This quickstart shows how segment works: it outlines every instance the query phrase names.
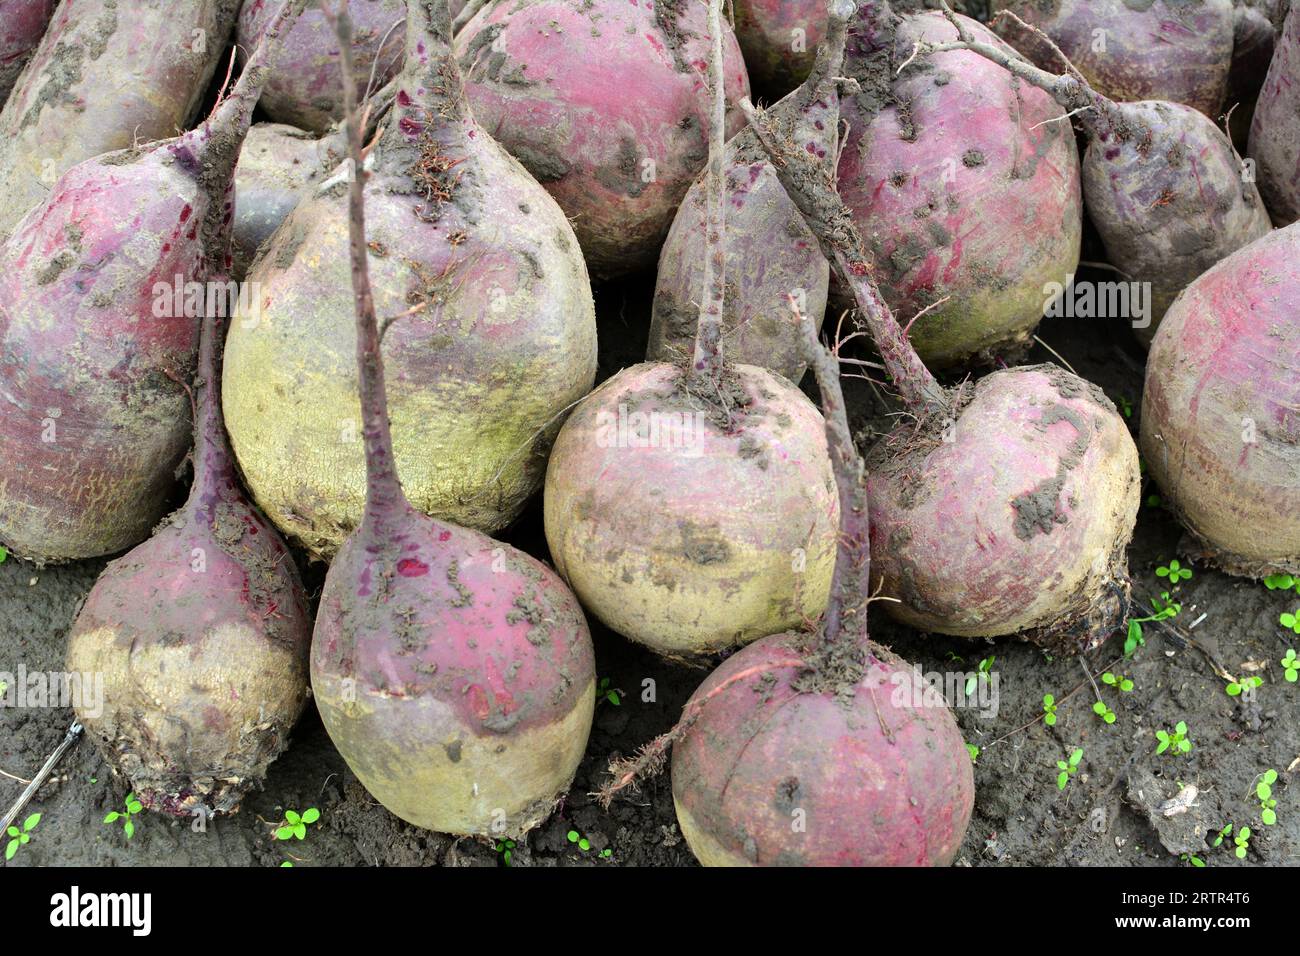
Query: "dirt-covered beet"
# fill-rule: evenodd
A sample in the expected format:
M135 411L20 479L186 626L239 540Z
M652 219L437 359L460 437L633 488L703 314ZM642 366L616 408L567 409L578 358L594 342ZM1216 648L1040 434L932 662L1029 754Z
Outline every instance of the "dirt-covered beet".
M573 223L592 275L602 279L651 267L680 203L705 161L708 145L705 6L685 0L525 0L492 0L457 35L456 47L464 67L470 103L481 123L547 188ZM732 102L749 92L745 63L729 27L725 39L728 98ZM727 128L730 136L741 129L740 114L733 114Z
M1300 4L1293 0L1260 93L1251 126L1248 153L1256 163L1259 188L1277 226L1285 226L1300 220Z
M5 102L24 66L43 36L56 6L58 0L0 0L0 107Z
M1120 0L995 0L990 4L992 13L1007 8L1041 29L1059 46L1095 88L1104 95L1117 101L1164 100L1189 106L1215 118L1224 102L1234 47L1234 0L1154 0L1138 3ZM1025 34L1010 32L1005 35L1040 67L1057 68L1049 48Z
M323 135L342 116L340 71L337 39L319 2L306 11L287 40L285 49L259 104L262 113L273 122L286 124ZM382 87L401 70L405 35L400 23L405 14L405 0L349 0L348 9L356 28L353 55L358 97L364 96L366 90ZM250 50L274 9L274 0L245 0L237 24L236 40L244 50ZM335 0L325 0L331 10Z
M917 43L951 40L957 35L953 26L937 11L900 16L883 0L864 0L850 33L845 72L857 80L861 92L843 97L841 115L849 126L839 165L839 187L868 243L872 271L891 309L911 325L909 335L924 361L949 367L997 353L1023 350L1041 320L1049 283L1062 283L1077 269L1082 223L1078 159L1074 138L1062 110L1046 93L1027 87L1002 68L962 51L914 58ZM1002 42L977 22L959 16L962 27L993 45ZM851 297L832 275L832 300L836 307L851 305Z
M1169 311L1151 347L1146 376L1141 433L1143 460L1164 494L1164 500L1200 543L1202 555L1229 573L1257 577L1275 573L1300 574L1300 380L1300 322L1300 223L1270 234L1232 255L1194 281Z
M407 19L407 56L393 109L370 156L369 237L376 302L386 324L383 343L392 379L388 400L404 489L418 510L487 532L508 526L542 481L549 444L567 408L590 390L596 371L596 333L590 283L573 231L552 198L477 124L461 95L460 77L450 53L442 51L424 3L411 2ZM362 517L366 478L356 393L355 334L346 252L348 208L344 176L338 170L301 201L269 242L247 280L257 298L256 315L240 314L229 334L224 382L226 417L234 450L254 498L275 524L317 556L330 556Z
M842 281L853 291L858 310L911 414L869 454L872 554L876 576L890 614L924 630L971 637L1016 634L1062 655L1092 648L1122 624L1128 611L1129 585L1124 550L1133 532L1140 492L1137 451L1122 418L1098 388L1055 366L1005 369L950 391L941 388L922 363L871 280L865 245L844 202L836 194L829 170L790 143L750 108L750 118L788 191L814 231Z
M547 817L568 787L585 749L595 703L594 653L588 628L576 601L556 574L540 562L482 534L427 517L410 506L398 478L387 412L384 363L369 270L361 128L352 90L346 90L350 155L356 174L349 177L349 256L355 299L356 352L366 455L366 509L359 528L345 540L326 577L314 632L311 666L313 692L329 736L370 793L396 815L421 827L458 835L519 836ZM444 67L437 53L449 49L451 20L445 0L410 5L412 33L424 39L408 47L408 63L426 63L429 86ZM422 124L407 133L415 143L428 127ZM345 17L338 24L341 39L349 35Z
M268 766L284 749L308 696L308 656L312 626L305 593L290 553L272 526L244 498L226 442L219 407L218 368L224 320L204 319L196 418L193 485L187 502L149 540L108 565L88 597L68 638L67 667L70 673L103 675L102 700L79 700L76 714L111 765L128 779L132 790L146 807L177 816L237 811L244 793L262 784Z
M49 197L59 177L74 165L101 154L175 135L187 125L212 77L233 26L240 0L80 0L59 5L46 33L0 114L0 240L9 236L25 213Z
M792 321L788 296L798 296L802 312L820 325L826 309L830 265L772 170L752 131L745 129L727 142L726 169L727 195L725 280L727 287L723 330L728 357L735 362L763 367L798 383L805 370L799 344L799 331ZM692 186L676 216L660 256L647 355L651 361L679 361L692 352L704 289L707 237L707 176L701 176ZM832 29L833 39L822 47L814 74L796 91L780 101L768 114L798 143L823 158L835 155L838 145L839 94L837 84L843 62L846 18L839 18Z
M234 170L272 50L264 44L256 61L204 125L182 136L139 149L128 148L80 163L58 179L46 200L21 220L0 251L8 267L0 281L0 387L8 405L0 421L0 454L14 465L0 483L0 540L18 555L43 563L111 554L141 542L167 511L177 469L189 444L190 418L184 383L193 373L198 347L198 319L210 291L199 284L226 268ZM220 286L227 309L234 290Z

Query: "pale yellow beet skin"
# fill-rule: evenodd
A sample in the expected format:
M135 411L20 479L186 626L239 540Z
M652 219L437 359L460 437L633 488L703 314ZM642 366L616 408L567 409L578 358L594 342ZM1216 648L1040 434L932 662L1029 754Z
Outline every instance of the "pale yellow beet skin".
M681 368L652 362L623 370L575 410L556 442L548 470L544 502L546 534L554 562L586 608L614 630L665 655L685 657L717 651L797 627L823 613L827 602L835 555L838 503L820 414L801 392L782 378L756 366L732 366L752 390L766 392L769 412L753 419L760 423L728 436L712 426L705 428L702 453L693 456L671 447L629 448L598 433L598 413L626 404L633 410L663 406L648 394L664 395L681 376Z

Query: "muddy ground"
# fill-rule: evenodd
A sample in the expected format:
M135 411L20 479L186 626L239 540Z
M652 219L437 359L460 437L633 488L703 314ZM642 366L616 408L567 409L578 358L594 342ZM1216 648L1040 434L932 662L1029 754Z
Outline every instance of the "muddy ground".
M1108 726L1091 711L1095 696L1078 660L1048 660L1041 651L1012 641L982 642L916 634L873 612L873 634L927 671L972 671L989 656L999 692L997 716L967 708L956 711L966 740L982 749L975 766L976 810L957 865L1191 865L1180 857L1191 852L1211 866L1300 864L1300 685L1284 683L1279 662L1296 637L1278 624L1279 613L1300 607L1300 598L1199 567L1177 591L1181 635L1148 625L1146 645L1122 663L1122 633L1087 658L1094 676L1112 666L1136 684L1130 693L1101 688L1118 720ZM503 865L503 855L487 844L420 831L398 820L370 798L347 769L310 707L262 791L251 795L239 815L211 823L204 833L153 814L140 817L133 839L103 820L128 791L86 739L72 749L26 811L43 813L32 839L8 865L281 865ZM512 865L688 866L694 861L677 828L666 775L603 810L591 799L611 755L627 754L671 725L706 671L666 664L594 624L599 675L626 693L619 705L600 703L585 760L568 797L551 819L513 850ZM11 558L0 565L0 671L62 670L66 629L104 562L100 560L41 570ZM1101 385L1119 405L1131 408L1134 429L1140 412L1142 352L1119 322L1046 321L1039 336L1080 373ZM603 378L643 355L652 285L636 281L598 291ZM0 772L29 779L63 737L73 717L68 709L0 709ZM1155 568L1179 554L1180 529L1158 506L1145 505L1129 556L1136 594L1146 602L1163 588ZM852 425L865 443L888 411L869 384L851 381ZM278 842L271 835L286 811L311 808L322 811L304 841ZM1269 767L1278 770L1276 826L1262 826L1253 782ZM513 543L546 558L537 503L507 535ZM1194 745L1187 756L1155 755L1155 730L1170 728L1184 720ZM1251 702L1229 697L1210 660L1239 677L1255 672L1264 682ZM1254 832L1244 862L1234 857L1230 839L1215 850L1206 841L1229 822ZM1078 746L1085 750L1078 775L1059 791L1056 762ZM1158 809L1186 784L1199 790L1190 810L1166 817ZM1036 721L1045 692L1058 700L1058 722L1051 729ZM23 789L20 782L0 775L0 808L7 808ZM305 568L308 584L318 589L323 569ZM1040 345L1026 361L1056 360ZM588 839L589 850L569 841L570 830ZM647 680L655 682L654 702L642 700Z

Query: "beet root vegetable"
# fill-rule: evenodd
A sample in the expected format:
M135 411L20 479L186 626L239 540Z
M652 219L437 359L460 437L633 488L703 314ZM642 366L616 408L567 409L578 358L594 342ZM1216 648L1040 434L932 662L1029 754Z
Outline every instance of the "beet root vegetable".
M752 132L744 129L726 144L727 214L725 277L729 294L725 304L724 327L728 357L735 362L766 368L798 383L805 371L799 343L799 332L790 319L788 295L801 297L803 310L820 324L826 308L829 267L818 245L766 161L766 157ZM660 255L647 355L651 361L676 361L692 353L698 321L698 304L703 298L707 241L707 175L694 182L677 214ZM769 115L798 143L824 159L837 151L839 102L837 79L842 69L846 16L834 19L830 37L820 52L817 67L803 86L774 106Z
M814 66L814 54L822 40L826 27L826 0L738 0L735 5L735 31L754 87L765 94L784 95L805 81Z
M71 673L104 675L102 700L81 699L75 712L112 766L125 775L144 806L177 816L236 811L244 794L263 782L268 764L280 754L306 702L311 621L305 594L290 553L272 527L243 497L223 433L217 383L222 322L205 320L199 372L201 380L195 429L194 482L187 502L147 541L108 565L91 591L69 636L67 666Z
M469 101L481 123L546 187L572 222L592 273L598 280L650 268L688 187L704 165L709 125L703 63L708 59L703 5L675 0L638 4L615 0L536 0L522 4L498 0L485 6L458 34L456 44L465 69ZM725 40L727 86L730 100L748 94L748 77L734 36L728 27ZM738 113L728 125L728 136L741 128Z
M1116 102L1095 91L1077 70L1064 75L1050 74L1009 53L1006 47L984 43L969 35L961 42L944 44L936 49L970 49L1000 64L1030 84L1051 93L1083 126L1088 143L1081 167L1085 205L1106 249L1107 258L1133 282L1145 283L1151 291L1146 313L1129 315L1138 338L1148 345L1166 310L1186 285L1215 263L1270 231L1271 224L1261 197L1226 134L1204 114L1187 106L1167 101ZM1052 52L1058 61L1072 66L1050 39L1040 35L1038 42ZM1031 35L1035 30L1008 12L1001 17Z
M1026 87L1000 67L965 52L942 53L928 60L913 56L917 43L954 39L956 31L940 12L898 16L885 0L863 0L851 30L845 71L859 83L860 92L842 98L841 116L849 125L839 164L839 188L869 244L870 266L892 311L911 322L909 336L923 359L934 366L953 366L1026 347L1042 315L1047 284L1062 283L1077 269L1082 223L1077 148L1062 110L1047 94ZM959 15L954 22L991 44L1002 45L985 27ZM832 276L832 303L851 307L851 297Z
M256 55L257 59L206 124L177 138L101 156L75 166L58 180L46 201L23 218L0 252L9 266L0 283L0 390L7 408L0 420L0 454L15 465L0 483L0 540L18 555L43 563L111 554L141 542L166 512L177 469L188 447L189 405L180 382L192 375L199 345L193 284L225 268L234 168L282 21ZM281 16L295 16L303 0L292 0ZM200 305L208 292L198 285Z
M835 464L841 519L833 588L824 619L815 630L765 637L730 656L691 697L676 728L644 749L637 760L617 763L606 796L633 781L642 768L660 762L665 745L672 743L672 789L679 825L693 853L703 865L819 866L947 865L959 849L972 812L974 789L971 763L951 712L906 664L868 639L866 595L870 584L869 513L861 461L851 440L835 358L817 345L812 323L804 323L805 354L821 385L827 437Z
M378 306L386 321L384 345L392 375L389 406L404 487L417 509L486 532L508 525L542 481L546 455L566 408L591 390L596 370L595 314L589 279L571 228L550 196L476 123L463 99L455 64L430 25L424 3L409 5L407 54L392 114L369 159L371 270ZM232 445L255 500L279 528L319 556L330 556L363 516L366 465L357 430L355 347L346 253L348 207L341 172L303 199L269 242L247 281L260 294L256 311L233 322L226 353L225 408Z
M22 216L47 198L58 177L78 163L102 154L174 135L188 123L212 77L234 23L238 0L86 0L60 4L46 33L0 115L0 239L8 237Z
M1136 4L1123 0L1060 0L1045 5L1034 0L1004 0L991 4L994 11L1007 8L1039 28L1059 46L1098 92L1117 101L1164 100L1186 105L1216 118L1224 101L1234 46L1234 13L1232 0L1158 0ZM1041 42L1024 33L1015 33L1013 42L1041 68L1052 65L1052 54Z
M1277 225L1285 226L1300 220L1300 4L1293 0L1260 93L1251 127L1248 154L1257 164L1259 189Z
M558 436L547 471L544 504L546 537L556 566L588 609L614 630L667 656L689 658L785 631L824 609L833 568L837 502L822 426L816 409L791 382L755 366L727 364L722 350L726 227L722 0L711 0L708 15L715 43L709 71L715 82L707 181L707 247L695 347L685 366L653 362L622 370L579 404Z
M353 177L349 186L350 256L356 300L356 339L367 468L366 509L360 527L345 541L326 577L314 632L311 671L315 699L332 740L368 791L395 814L416 825L453 834L519 835L545 818L570 784L585 748L595 703L594 657L589 633L578 603L551 569L528 556L479 533L424 516L408 504L397 477L385 403L384 370L375 305L368 276L364 183ZM353 168L362 170L362 142L351 89L345 95ZM448 43L451 19L445 1L427 5L437 37ZM338 23L344 39L348 32L346 16Z
M1143 458L1170 506L1203 547L1203 556L1230 573L1253 577L1277 573L1300 574L1300 378L1300 327L1294 319L1300 309L1300 227L1300 223L1270 234L1232 255L1193 282L1169 311L1151 347L1146 376L1141 431Z
M342 115L337 40L322 8L307 11L286 40L284 51L258 105L270 120L324 135ZM368 87L378 88L390 81L402 68L404 34L399 25L405 13L405 0L353 0L347 5L356 25L354 59L358 97L363 96ZM274 7L268 0L249 0L242 6L237 25L237 42L248 50L262 31Z
M1136 519L1140 487L1136 448L1122 419L1098 388L1054 366L998 371L951 393L940 387L924 366L868 277L870 269L862 240L827 171L768 127L763 118L749 107L750 119L782 180L854 298L897 389L917 422L904 425L882 440L868 457L873 572L885 594L899 600L885 604L891 614L923 630L971 637L1016 634L1062 654L1093 647L1125 620L1129 591L1125 553Z
M43 36L56 6L57 0L0 0L0 107L5 102L24 66Z

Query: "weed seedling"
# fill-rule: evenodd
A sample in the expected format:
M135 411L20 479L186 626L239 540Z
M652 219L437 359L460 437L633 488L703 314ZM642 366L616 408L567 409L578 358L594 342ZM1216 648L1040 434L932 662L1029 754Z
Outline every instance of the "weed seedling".
M141 803L133 793L128 793L124 801L124 809L120 811L113 811L106 815L103 824L112 824L121 819L124 832L128 840L132 838L135 831L135 825L132 817L140 813L143 809Z
M1233 824L1229 823L1217 834L1216 838L1212 844L1212 848L1217 848L1222 845L1223 842L1226 837L1230 836L1233 830Z
M1206 867L1206 863L1200 858L1191 854L1182 854L1179 859L1195 868L1202 868Z
M1252 830L1248 827L1241 827L1234 838L1235 850L1235 855L1240 859L1244 859L1247 855L1249 848L1249 841Z
M1269 590L1289 590L1294 589L1300 594L1300 577L1295 576L1288 574L1275 574L1264 577L1264 583Z
M1157 568L1156 573L1157 577L1168 579L1170 584L1176 585L1182 580L1192 579L1193 573L1191 569L1182 567L1177 559L1170 561L1167 566L1161 566Z
M1072 777L1076 774L1083 755L1083 748L1077 748L1070 755L1067 761L1057 760L1057 766L1060 771L1057 778L1058 790L1064 790Z
M965 745L971 760L972 764L978 763L977 762L981 752L980 748L976 745L970 744L969 743Z
M1103 673L1100 678L1103 683L1113 687L1117 687L1120 691L1125 693L1133 691L1135 687L1135 683L1129 678L1122 675L1117 675L1109 671Z
M624 692L621 689L611 688L609 677L600 678L596 691L597 701L598 705L606 701L615 706L619 706Z
M1284 658L1280 661L1281 665L1284 669L1284 677L1285 681L1295 684L1300 677L1300 658L1297 657L1296 651L1293 648L1288 650Z
M1054 726L1057 721L1056 705L1054 696L1051 694L1045 694L1042 700L1044 719L1044 723L1048 726Z
M1280 615L1279 620L1282 626L1293 630L1295 633L1300 634L1300 608L1295 612L1284 612Z
M295 838L301 841L305 838L308 826L320 819L320 811L315 808L310 808L301 814L291 810L286 810L284 822L275 830L275 839L283 841Z
M1093 704L1093 712L1101 718L1108 725L1115 723L1117 716L1114 711L1107 706L1103 701L1099 700Z
M1225 690L1226 694L1231 697L1236 697L1241 695L1246 692L1262 686L1263 680L1257 676L1253 676L1238 682L1231 682L1226 685Z
M967 698L973 695L978 685L988 681L992 665L995 660L994 655L979 661L976 672L967 677L964 688L964 693Z
M1162 730L1156 731L1156 736L1159 742L1155 753L1159 755L1172 748L1173 752L1186 754L1192 749L1192 743L1187 736L1188 731L1185 722L1179 721L1175 727L1172 733Z
M1127 658L1132 655L1138 647L1144 646L1145 642L1142 627L1142 623L1163 621L1176 616L1181 610L1181 604L1169 601L1169 592L1162 592L1161 598L1153 598L1153 604L1156 609L1156 613L1145 617L1129 619L1128 629L1124 647L1124 654Z
M0 563L4 563L8 556L7 548L0 546Z
M1260 801L1262 822L1266 825L1274 825L1277 819L1276 812L1276 799L1272 797L1272 785L1277 782L1278 775L1276 769L1268 769L1259 779L1256 785L1256 796Z
M14 858L19 848L29 843L31 838L31 833L39 823L41 819L41 813L34 813L24 820L21 828L12 825L7 828L7 835L10 839L6 846L5 855L6 862Z
M500 855L504 866L509 867L512 865L513 851L516 845L515 841L506 839L497 841L495 845L496 852Z

